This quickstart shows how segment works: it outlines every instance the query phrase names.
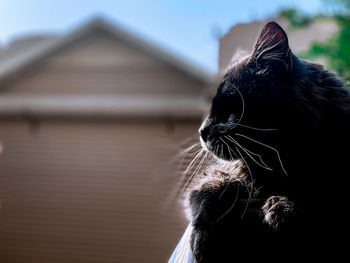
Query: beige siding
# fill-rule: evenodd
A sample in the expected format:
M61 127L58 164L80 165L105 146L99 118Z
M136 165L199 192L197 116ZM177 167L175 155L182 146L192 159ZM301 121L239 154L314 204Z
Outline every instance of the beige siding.
M49 94L139 94L164 94L168 95L181 94L199 94L203 88L203 84L184 74L150 56L146 55L142 52L132 48L122 42L103 33L97 33L89 35L66 48L58 51L52 56L31 67L29 71L22 73L21 78L10 84L10 92L14 94L20 93Z
M171 61L159 59L157 49L149 52L141 47L135 48L118 37L109 26L96 24L86 31L77 30L77 35L68 35L57 49L31 64L10 73L0 80L0 202L0 262L40 263L45 262L56 263L159 262L166 262L185 228L185 222L181 205L173 200L177 189L181 184L179 170L174 159L180 150L179 143L191 135L195 135L199 125L202 108L200 97L204 84L192 70L182 70L173 66Z
M170 160L179 151L179 142L192 134L198 127L199 123L128 122L13 121L1 120L0 125L0 139L4 149L0 159L0 167L3 209L0 224L0 262L165 262L170 254L185 226L181 209L177 204L164 202L178 181L178 177L175 173L176 169Z
M10 93L15 94L21 93L40 94L77 94L81 93L86 94L108 94L141 95L143 94L152 95L166 94L164 95L187 94L193 95L200 93L200 86L191 85L184 77L179 74L174 73L164 68L131 69L126 69L95 71L67 69L58 70L44 69L37 73L29 76L18 81L15 85L11 87Z

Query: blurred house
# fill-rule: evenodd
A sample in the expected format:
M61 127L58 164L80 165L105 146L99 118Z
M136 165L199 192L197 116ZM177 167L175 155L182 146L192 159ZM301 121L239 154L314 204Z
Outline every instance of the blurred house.
M54 35L25 37L16 41L9 47L0 51L0 198L2 205L0 220L0 262L165 262L176 244L185 227L182 209L176 202L166 208L165 201L178 181L175 164L169 161L179 150L180 142L192 135L196 135L203 113L202 91L211 80L210 74L170 53L102 19L95 19L64 36Z
M333 19L329 18L318 19L304 27L294 29L290 29L288 21L282 17L275 18L250 22L252 23L244 23L235 25L220 39L219 50L219 72L223 72L229 64L234 54L241 51L250 52L253 50L256 39L263 26L270 21L276 21L286 30L291 48L295 54L306 51L313 41L324 41L331 37L338 29L338 25Z

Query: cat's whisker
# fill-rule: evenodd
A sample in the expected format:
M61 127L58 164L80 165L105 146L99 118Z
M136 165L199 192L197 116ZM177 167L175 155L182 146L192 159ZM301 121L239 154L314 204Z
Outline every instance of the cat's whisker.
M199 163L196 169L194 170L196 171L198 167L201 163L203 160L204 157L204 159L205 159L209 153L207 150L201 147L200 150L201 148L200 153L200 157L203 152L205 152L205 155L204 156L200 162ZM187 174L189 170L190 169L186 169L185 172L185 174ZM208 143L212 143L214 141L212 140ZM198 158L199 158L199 157L195 156Z
M276 131L279 129L269 128L271 129L265 128L259 128L246 125L238 123L236 123L235 126L239 126L244 128L253 129L251 130L266 131ZM230 129L236 128L234 127Z
M224 158L224 154L223 147L225 145L221 144L221 157Z
M185 174L187 174L194 164L204 151L204 149L201 149L193 159L185 170L184 173Z
M185 172L183 172L183 180L187 179L188 173L193 167L197 162L202 155L202 154L204 151L204 149L202 149L191 162L192 164L190 169L187 168ZM186 189L192 180L193 174L194 176L194 171L189 177L185 183L181 185L183 185L181 192L184 193ZM197 169L199 164L201 161L199 161L197 167L193 170L197 171L195 170Z
M191 135L193 136L188 136L188 137L176 143L181 147L182 145L186 145L187 144L192 140L196 139L198 136L199 135Z
M181 179L181 185L183 185L180 192L184 192L188 184L188 182L190 179L190 178L184 183L183 183L186 179L188 175L188 173L194 166L197 162L200 157L204 151L204 149L201 149L193 159L188 166L184 172L182 173L183 175Z
M251 179L251 180L253 183L253 179L251 171L249 166L243 156L240 152L236 146L236 143L234 143L235 148L238 152L240 156L244 163L245 163L250 175ZM233 152L233 149L220 137L219 137L227 146L230 151L230 148ZM232 158L233 159L232 155L230 154Z
M177 192L176 196L179 197L179 195L182 191L182 187L187 176L187 172L192 169L192 166L194 166L196 161L196 157L198 158L200 154L201 148L200 146L198 149L194 150L197 146L198 147L199 143L195 143L184 150L188 150L185 153L181 152L177 153L174 157L169 160L170 165L176 165L179 176L179 178L178 185L174 187L175 191ZM184 171L183 167L186 162L186 158L187 159L192 155L196 156L191 160L191 162Z
M250 190L248 186L246 186L248 193L249 197L248 195L248 200L245 208L241 216L241 218L243 218L248 208L251 198L253 190L253 178L251 170L248 164L239 150L235 145L235 147L241 157L247 168L249 172L251 180L251 188Z
M204 161L205 161L208 154L208 152L206 152L202 159L197 167L197 168L193 174L196 175L197 175L200 170L202 167L204 163Z
M272 170L273 169L269 167L263 160L261 156L261 155L258 154L251 151L246 148L244 149L249 152L249 153L254 155L258 157L260 161L264 166L268 167Z
M180 179L180 182L184 182L182 181L185 180L187 173L192 167L195 163L193 162L197 161L195 159L196 157L193 158L191 162L184 171L183 166L184 165L186 164L186 159L191 155L188 153L183 155L179 157L181 157L181 159L177 160L175 158L175 163L176 163L178 168L182 175ZM200 155L201 148L198 149L192 153L195 156Z
M239 185L238 183L237 191L235 199L233 203L227 211L216 220L216 222L217 222L227 215L234 207L238 199L239 193ZM226 191L227 186L225 189Z
M194 159L197 157L192 158L191 162L193 162L192 164L188 164L188 159L190 156L190 154L185 155L185 153L180 160L179 160L177 164L180 171L182 171L183 177L182 175L181 181L183 181L185 179L188 172L188 171L192 169L195 164L196 160ZM200 153L201 149L197 149L193 154L195 156L200 155ZM184 165L188 165L186 167L186 169L184 169Z
M200 144L198 143L196 143L192 145L181 151L180 154L188 153L189 152L194 148Z
M248 150L242 146L234 139L232 137L228 135L229 136L224 136L232 142L234 143L244 151L256 164L265 169L268 170L272 171L273 169L269 167L263 162L262 162L263 164L260 163L252 157ZM261 160L261 157L259 154L260 158Z
M216 222L217 222L227 215L234 207L238 199L239 193L239 184L237 190L237 191L235 199L233 203L227 211L216 220ZM246 187L248 191L248 201L243 213L242 216L243 217L247 210L249 203L251 199L251 195L252 189L250 191L247 185L245 184ZM232 180L231 176L228 182L227 182L225 187L221 194L220 193L219 199L221 198L224 193L225 193L231 182L231 178ZM219 138L228 148L229 153L233 161L233 159L234 159L230 151L233 150L224 140L223 138L219 137ZM251 173L250 168L248 166L248 169L251 175ZM243 160L245 161L242 155L240 154ZM246 165L248 165L247 162Z
M206 152L202 160L202 164L201 162L199 169L198 167L197 175L200 170L201 172L201 168L202 169L204 165L208 155L209 155L209 152Z
M278 150L273 147L259 141L253 139L245 135L238 133L235 134L238 136L240 136L256 143L266 147L276 152L278 159L280 163L282 169L284 173L288 176L288 174L285 169Z
M184 187L185 190L190 184L191 184L193 179L198 173L202 167L204 163L204 161L206 158L208 154L208 152L206 152L199 163L199 164L195 170L191 175L187 181Z
M175 188L177 188L178 189L177 194L178 198L181 193L183 194L187 186L190 179L186 180L190 171L193 170L197 163L199 164L200 160L198 163L199 158L201 157L203 152L205 151L200 145L200 143L196 143L188 147L179 153L180 154L182 158L181 159L178 163L178 168L180 172L181 170L181 177L179 181L179 186ZM188 165L186 169L183 171L182 165L185 163L185 159L190 155L194 155L195 156ZM199 149L194 150L197 146L198 148ZM194 169L197 169L198 165L197 167Z
M219 145L217 145L216 147L215 145L214 153L218 153L218 151Z
M181 166L185 159L187 157L191 154L196 154L200 151L201 147L198 147L199 145L199 143L196 143L183 150L180 151L172 157L169 161L172 163L179 163L180 167ZM198 148L199 149L194 150L197 146Z
M235 148L242 160L244 162L250 176L250 179L252 183L254 180L250 167L242 154L236 146L235 147Z
M192 159L203 149L200 147L194 151L190 153L184 154L182 158L181 163L179 163L182 168L181 170L184 171L183 166L184 165L188 165L189 159L193 160Z
M231 158L231 160L234 160L233 156L231 154L230 150L232 150L232 148L224 141L222 137L219 137L220 140L227 146L229 153L229 154Z
M220 137L219 136L220 141L221 139L222 141L228 148L229 155L231 156L231 160L234 160L233 155L232 157L231 151L232 149L232 153L233 152L232 148ZM219 200L226 191L228 187L231 182L232 177L230 177L229 180L226 185L224 189L220 195L219 198ZM232 209L234 205L233 205L231 209L230 207L230 211Z
M271 169L263 160L261 156L261 155L258 154L251 151L244 147L240 144L241 146L242 147L248 152L253 155L258 157L261 163L265 166L270 168ZM235 141L238 143L238 142L236 139ZM233 138L230 136L229 136L229 137Z
M183 192L183 186L186 179L187 175L184 171L184 166L186 163L186 167L189 171L192 168L189 164L188 166L188 160L192 155L191 161L194 161L191 165L191 166L195 165L195 161L197 161L192 157L198 155L201 150L200 143L196 142L184 149L180 150L175 154L168 160L170 166L174 166L173 165L177 168L174 172L179 178L173 190L169 195L170 200L171 200L173 195L173 200L177 200L181 195ZM194 137L194 136L191 137L187 138L181 142L177 143L180 144L184 144L186 140L187 145ZM184 148L181 145L180 148Z

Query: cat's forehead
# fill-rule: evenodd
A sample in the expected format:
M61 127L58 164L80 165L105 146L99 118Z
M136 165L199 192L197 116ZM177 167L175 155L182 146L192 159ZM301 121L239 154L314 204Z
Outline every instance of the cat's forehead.
M244 63L249 59L250 55L251 54L247 51L242 49L237 49L231 59L227 66L223 71L224 75L225 75L243 63Z
M235 67L231 68L231 70L226 73L222 79L222 83L220 83L221 92L227 92L232 90L233 88L234 90L242 86L246 86L249 82L254 81L254 74L251 68L251 67L247 61L244 61L239 64L236 64Z

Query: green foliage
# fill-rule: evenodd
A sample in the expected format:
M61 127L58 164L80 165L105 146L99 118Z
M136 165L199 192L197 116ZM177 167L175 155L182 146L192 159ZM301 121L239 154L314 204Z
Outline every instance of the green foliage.
M350 30L350 16L339 15L335 15L334 18L337 21L339 28L338 32L326 42L314 42L310 47L308 52L311 58L324 57L326 60L330 69L334 70L347 81L347 87L350 88Z
M311 45L309 52L310 57L319 57L321 56L326 58L329 67L334 70L338 72L342 77L348 81L350 81L350 18L340 17L336 17L339 27L339 31L332 37L326 42L316 42Z
M338 32L325 42L316 42L312 43L308 51L300 55L303 57L311 59L321 58L320 57L325 59L328 67L336 72L348 82L347 87L350 88L350 0L324 0L325 4L332 7L332 11L327 15L327 17L334 19L337 23L339 28ZM309 23L321 15L316 15L318 16L309 17L310 21ZM290 23L293 25L295 18L291 20L289 19ZM293 14L294 10L293 12L289 12L289 15ZM326 15L321 16L326 17Z
M312 18L299 10L295 8L285 8L281 10L280 9L279 15L287 19L289 22L292 29L301 27L306 26L312 21Z

